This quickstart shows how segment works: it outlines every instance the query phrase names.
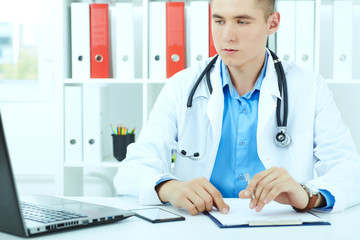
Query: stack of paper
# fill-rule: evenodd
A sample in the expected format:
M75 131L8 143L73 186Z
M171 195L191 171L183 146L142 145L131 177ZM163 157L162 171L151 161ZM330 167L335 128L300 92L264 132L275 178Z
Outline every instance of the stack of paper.
M229 198L224 200L230 207L228 214L223 214L214 209L211 213L206 213L220 228L233 227L240 227L263 226L277 226L300 225L331 225L328 222L311 213L299 213L292 209L292 207L288 205L283 205L273 201L264 207L261 212L257 212L254 210L249 208L250 201L247 199Z

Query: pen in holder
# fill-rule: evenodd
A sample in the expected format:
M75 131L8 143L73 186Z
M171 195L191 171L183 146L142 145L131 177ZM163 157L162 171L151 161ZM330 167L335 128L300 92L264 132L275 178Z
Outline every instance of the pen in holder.
M125 159L127 151L127 146L135 141L135 134L119 135L112 134L113 142L113 154L115 158L119 161L121 161L124 159Z

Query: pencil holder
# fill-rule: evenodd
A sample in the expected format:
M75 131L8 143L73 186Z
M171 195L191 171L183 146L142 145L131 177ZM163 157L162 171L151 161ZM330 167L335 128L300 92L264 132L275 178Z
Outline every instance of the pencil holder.
M122 135L118 135L112 134L113 142L113 154L115 158L119 161L121 161L124 159L125 159L127 151L127 146L135 141L135 134Z

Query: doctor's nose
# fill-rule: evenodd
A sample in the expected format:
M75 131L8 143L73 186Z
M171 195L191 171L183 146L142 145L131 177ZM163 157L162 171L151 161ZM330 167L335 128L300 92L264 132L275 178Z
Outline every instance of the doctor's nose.
M224 26L223 35L223 37L222 35L224 41L227 42L232 42L236 41L236 34L235 30L233 26L230 25L232 24L228 24Z

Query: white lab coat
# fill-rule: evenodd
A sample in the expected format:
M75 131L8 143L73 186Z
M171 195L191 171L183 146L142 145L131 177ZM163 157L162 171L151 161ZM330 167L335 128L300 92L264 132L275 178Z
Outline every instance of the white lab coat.
M277 98L280 97L276 73L271 55L269 54L266 75L261 86L258 110L258 122L257 137L258 155L263 164L267 168L274 166L285 168L298 182L303 183L309 181L318 188L328 190L335 198L335 203L333 211L339 211L360 202L360 161L349 130L344 124L334 102L333 97L324 80L319 76L294 64L283 63L287 79L288 91L288 127L287 131L291 137L291 143L288 147L280 148L275 144L274 139L277 132L276 111ZM189 68L178 73L167 82L159 96L150 115L148 122L144 127L136 143L129 145L126 159L122 162L114 179L114 183L118 194L134 198L143 204L158 204L160 201L154 188L158 180L169 177L185 181L203 176L210 179L218 149L221 133L224 103L224 99L220 73L220 57L211 72L211 80L213 92L210 96L205 78L200 84L195 94L192 108L186 125L187 102L189 94L196 80L207 64L210 59L194 67ZM172 154L184 149L189 155L197 152L201 153L198 160L192 160L178 153L172 173L170 171Z

